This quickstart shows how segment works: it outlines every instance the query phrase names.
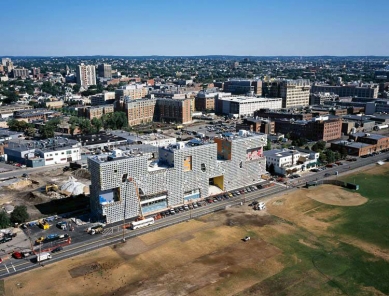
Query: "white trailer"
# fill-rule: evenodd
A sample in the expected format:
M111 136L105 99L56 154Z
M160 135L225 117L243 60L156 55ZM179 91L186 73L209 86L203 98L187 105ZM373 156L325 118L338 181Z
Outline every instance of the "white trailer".
M52 258L51 254L47 252L44 252L37 255L37 262L41 262Z

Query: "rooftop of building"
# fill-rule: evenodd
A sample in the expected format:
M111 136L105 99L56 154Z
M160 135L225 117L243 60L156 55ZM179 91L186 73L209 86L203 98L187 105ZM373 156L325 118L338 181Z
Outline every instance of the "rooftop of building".
M139 141L150 140L150 141L154 140L171 139L175 139L175 137L173 137L158 133L154 133L148 134L139 135L132 133L127 132L122 130L113 130L115 131L110 131L111 134L117 136L117 137L121 137L128 140L135 142L139 140Z
M47 151L64 150L73 147L79 143L76 141L61 137L54 137L56 138L51 138L44 140L40 140L38 141L21 139L9 141L8 149L11 149L15 151L38 150L45 152Z
M345 147L350 147L359 149L371 146L371 144L368 144L360 142L355 142L343 140L339 140L341 141L336 141L332 142L333 144L347 146Z
M280 98L270 98L251 96L247 96L237 95L235 96L225 96L219 97L219 100L228 101L232 101L240 103L250 103L259 102L282 101L282 99Z
M126 139L124 138L111 133L112 132L101 132L97 134L87 135L80 135L68 136L69 139L71 139L75 140L79 142L94 144L106 143L113 142L122 141L126 141Z
M306 152L293 149L274 149L272 150L264 151L264 154L266 157L281 158L293 155L307 155L311 154L307 151Z
M358 138L364 138L378 140L386 138L388 138L389 137L384 135L371 133L358 132L350 135L353 137Z

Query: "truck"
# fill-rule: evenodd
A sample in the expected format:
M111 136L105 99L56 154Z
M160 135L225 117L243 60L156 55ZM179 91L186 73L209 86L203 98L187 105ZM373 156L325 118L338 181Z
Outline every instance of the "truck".
M46 221L45 220L41 220L40 222L39 220L39 227L40 227L45 230L49 229L50 228L50 224Z
M41 262L49 259L53 259L52 258L51 254L47 252L42 252L44 253L37 254L36 260L38 261L36 262Z
M260 202L254 206L254 210L265 210L266 208L265 204L264 202Z
M104 229L102 225L96 225L98 226L90 227L87 229L87 233L91 234L92 235L98 234L103 232Z
M63 221L62 222L58 222L56 225L57 227L63 230L66 230L67 226L67 222Z

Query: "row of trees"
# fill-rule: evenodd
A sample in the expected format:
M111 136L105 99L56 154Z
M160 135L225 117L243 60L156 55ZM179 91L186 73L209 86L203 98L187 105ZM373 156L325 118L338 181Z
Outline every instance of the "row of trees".
M61 122L60 118L58 118L56 117L46 122L45 125L40 126L39 131L39 132L41 135L41 137L45 139L54 137L55 133L56 129L57 131L58 126Z
M87 134L98 133L102 128L107 129L122 129L127 127L128 123L126 115L124 112L115 112L113 113L105 114L99 119L94 117L91 121L87 119L73 116L69 119L70 128L70 132L72 136L77 126L80 129L82 134Z
M26 135L31 137L35 135L35 129L33 124L25 122L26 121L19 121L15 119L11 119L7 121L7 124L10 130L15 131L22 132Z
M27 211L27 207L23 205L19 206L15 206L14 210L13 211L9 217L6 212L2 211L0 213L0 228L3 229L8 227L13 223L22 223L26 222L29 218L29 215Z

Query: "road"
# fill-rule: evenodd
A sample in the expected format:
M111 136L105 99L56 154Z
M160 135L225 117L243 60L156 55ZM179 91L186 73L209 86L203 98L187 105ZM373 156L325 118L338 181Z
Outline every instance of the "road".
M32 168L20 168L15 170L4 172L0 172L0 179L14 177L19 177L23 175L25 173L29 174L34 173L42 172L46 171L55 170L59 168L62 168L69 165L67 164L56 164L58 165L53 165L40 167Z
M133 237L150 232L201 216L217 211L222 210L229 206L232 206L270 196L289 190L294 190L294 186L286 186L282 184L275 183L274 186L243 194L234 198L217 202L192 210L184 212L158 220L153 225L136 230L123 230L119 223L105 229L103 235L99 235L91 236L85 235L85 241L78 242L65 247L63 251L53 254L53 259L41 262L43 265L62 260L77 255L117 243L122 242L123 238L126 240ZM328 169L324 171L313 173L293 180L298 186L310 181L320 180L324 178L325 173L334 174L337 170L340 175L350 171L364 166L373 164L380 160L387 160L389 153L383 153L381 154L367 158L361 158L354 162L347 162L343 165ZM2 278L39 267L39 264L29 259L16 259L10 258L2 263L0 267L0 278Z

